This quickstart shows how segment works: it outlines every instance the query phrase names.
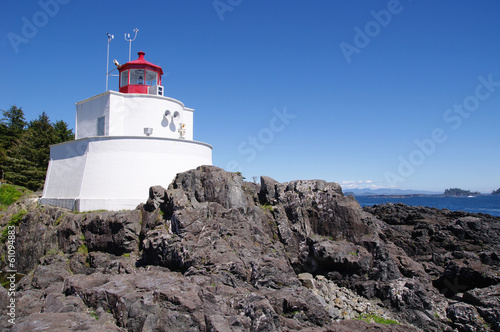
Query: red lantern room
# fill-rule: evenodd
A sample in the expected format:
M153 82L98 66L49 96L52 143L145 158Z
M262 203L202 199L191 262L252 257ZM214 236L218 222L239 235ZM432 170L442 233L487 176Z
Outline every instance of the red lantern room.
M125 63L119 67L119 92L124 93L157 94L162 95L161 80L161 75L163 75L162 68L147 61L144 58L145 53L141 51L137 53L140 57L136 60Z

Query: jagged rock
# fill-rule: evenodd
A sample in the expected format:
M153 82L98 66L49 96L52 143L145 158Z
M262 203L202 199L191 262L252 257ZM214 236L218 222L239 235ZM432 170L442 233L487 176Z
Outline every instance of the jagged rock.
M364 331L373 331L396 332L415 332L420 330L414 327L397 325L374 324L370 324L366 322L358 320L344 320L329 326L322 331L341 332ZM313 331L312 329L308 331Z
M183 191L191 203L215 202L220 204L225 208L240 208L245 209L248 205L248 201L242 187L242 180L241 176L235 173L228 173L219 168L212 166L201 166L194 170L178 174L170 186L172 189L179 189Z
M97 320L88 313L68 312L70 313L36 313L29 316L21 322L13 326L12 331L13 332L36 331L41 329L54 332L79 331L86 331L113 332L126 331L125 329L119 328L111 322L107 321L101 322L101 320Z
M150 187L149 193L149 197L144 207L148 212L151 212L157 209L162 205L166 205L165 204L168 199L165 188L164 188L160 186L152 186L154 187Z
M483 326L483 324L479 314L474 306L464 303L457 303L449 306L446 311L448 317L452 322L454 327L459 329L461 331L488 331Z
M89 251L100 251L118 255L138 251L139 243L139 236L141 228L141 214L138 209L133 211L115 212L106 212L95 214L90 214L81 221L82 225L81 228L85 243Z
M62 255L57 255L57 254L42 258L40 263L34 271L31 284L34 288L43 289L47 288L55 283L64 281L64 278L71 275L68 263L67 258Z
M347 241L335 241L325 240L317 242L315 241L310 244L313 257L318 268L325 271L336 271L344 276L356 274L361 275L368 273L372 265L373 256L363 247Z
M298 275L298 279L301 281L302 285L306 287L311 289L315 288L314 282L314 278L312 274L308 273L302 273Z
M25 274L34 269L39 262L39 259L52 250L58 250L57 243L57 238L56 223L66 211L53 207L46 207L40 210L36 209L25 215L16 232L16 243L22 243L23 245L17 247L16 254L16 266L18 273Z
M495 331L500 331L500 285L495 285L484 288L476 288L468 291L464 294L463 299L464 302L474 305L477 310L481 316L491 328Z
M75 214L63 209L24 204L30 208L17 229L19 253L16 257L21 272L27 274L18 284L18 329L33 329L36 324L62 330L87 328L91 330L162 331L415 331L419 328L404 326L410 323L426 331L477 328L498 329L500 270L498 262L500 218L397 204L361 208L353 197L345 197L339 185L320 180L303 180L281 183L263 176L260 185L243 181L240 175L211 166L202 166L194 170L178 174L168 189L157 186L151 187L148 201L132 211ZM399 321L403 325L385 325L352 320L360 316L380 320L387 318ZM19 212L20 206L9 208L12 214ZM6 293L0 290L0 300L8 299ZM9 217L5 214L0 223L5 226ZM447 294L442 287L455 288ZM2 320L3 328L11 328Z
M61 293L49 293L46 297L42 307L42 312L60 313L71 312L82 312L86 310L86 306L85 305L81 298L74 296L65 296Z

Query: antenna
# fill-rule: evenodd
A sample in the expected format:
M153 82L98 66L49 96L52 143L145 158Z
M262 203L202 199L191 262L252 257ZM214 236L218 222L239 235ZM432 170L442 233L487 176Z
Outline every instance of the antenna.
M125 40L129 42L129 63L131 59L131 42L135 40L137 36L137 32L139 31L136 27L133 31L135 32L135 35L133 39L130 38L130 34L125 33Z
M106 78L106 90L104 91L108 91L108 86L109 68L109 46L112 39L114 39L114 35L107 33L108 40L107 45L107 61Z

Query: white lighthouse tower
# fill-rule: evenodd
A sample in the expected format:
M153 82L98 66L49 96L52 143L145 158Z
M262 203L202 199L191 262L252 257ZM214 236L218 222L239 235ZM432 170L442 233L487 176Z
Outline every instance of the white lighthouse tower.
M119 66L119 92L109 91L76 103L76 117L75 140L51 146L50 159L41 203L59 206L79 211L133 209L139 204L147 199L149 187L155 185L168 186L176 174L199 166L212 164L212 148L209 144L193 141L193 109L185 107L183 103L163 95L163 88L161 84L162 68L144 60L145 53L141 51L138 59Z

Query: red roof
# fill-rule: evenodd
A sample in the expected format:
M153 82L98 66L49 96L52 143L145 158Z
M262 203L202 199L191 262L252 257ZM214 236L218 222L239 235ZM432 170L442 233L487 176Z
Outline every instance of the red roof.
M145 52L141 51L139 53L138 51L139 58L136 60L128 62L120 66L119 70L120 72L129 68L146 67L151 67L157 71L158 71L160 75L164 75L163 74L162 68L144 59Z

